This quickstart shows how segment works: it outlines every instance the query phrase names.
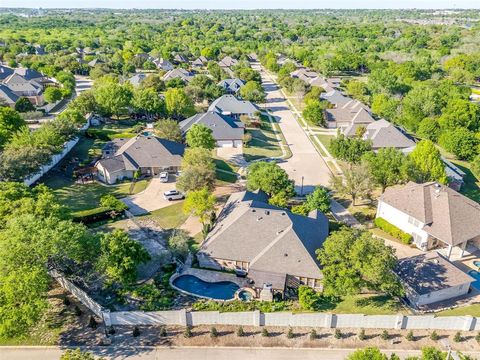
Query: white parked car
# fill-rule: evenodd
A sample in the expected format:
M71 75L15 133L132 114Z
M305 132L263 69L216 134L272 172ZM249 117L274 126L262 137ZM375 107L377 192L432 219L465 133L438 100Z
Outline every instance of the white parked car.
M165 183L167 183L169 178L169 176L168 172L161 172L159 175L160 182Z
M176 190L171 190L164 192L164 198L169 201L185 199L185 195L182 193Z

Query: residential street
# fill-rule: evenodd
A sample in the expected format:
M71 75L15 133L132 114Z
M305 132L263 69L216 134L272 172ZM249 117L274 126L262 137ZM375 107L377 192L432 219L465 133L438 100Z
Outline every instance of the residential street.
M259 63L252 63L253 69L260 71L262 78L262 84L267 94L267 107L272 115L276 118L286 140L292 153L292 157L281 163L279 165L286 170L288 174L295 182L296 191L301 194L302 177L303 179L303 192L304 194L312 191L316 185L328 185L330 177L330 170L325 162L319 154L295 118L279 88L271 79Z
M355 349L323 349L307 348L303 349L281 348L227 348L217 347L213 348L203 347L169 348L129 348L107 347L97 347L89 349L96 355L101 356L111 359L157 360L158 359L181 360L189 359L190 360L267 360L316 360L320 359L331 360L342 360ZM30 347L16 348L0 347L0 360L22 360L29 359L58 360L62 352L59 348L53 347ZM402 360L409 356L418 355L420 351L400 351L395 352ZM470 355L479 356L477 352ZM389 354L392 352L385 352Z

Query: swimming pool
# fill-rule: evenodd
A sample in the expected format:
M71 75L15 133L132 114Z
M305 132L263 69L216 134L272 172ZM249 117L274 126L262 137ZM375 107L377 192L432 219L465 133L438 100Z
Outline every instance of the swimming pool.
M469 273L468 274L474 278L476 280L471 283L471 286L478 290L480 290L480 272L479 272L475 270L471 270L467 272Z
M236 292L240 287L236 284L229 281L213 282L213 283L204 281L192 275L182 275L174 279L172 284L179 289L187 292L193 295L210 298L216 300L229 300L233 299Z

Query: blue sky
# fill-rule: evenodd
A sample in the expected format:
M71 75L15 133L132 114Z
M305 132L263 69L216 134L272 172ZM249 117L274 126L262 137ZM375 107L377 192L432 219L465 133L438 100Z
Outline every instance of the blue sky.
M333 1L317 0L249 0L226 1L214 0L172 0L168 1L160 0L0 0L0 7L31 7L35 8L39 7L50 8L60 7L81 8L96 8L100 7L109 8L172 8L195 9L238 9L283 8L387 8L480 8L480 0L474 0L364 0L360 2L359 0L337 0Z

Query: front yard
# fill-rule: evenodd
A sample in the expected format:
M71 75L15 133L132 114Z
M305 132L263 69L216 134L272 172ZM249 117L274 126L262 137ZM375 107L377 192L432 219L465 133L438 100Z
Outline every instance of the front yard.
M282 156L281 144L275 135L280 130L275 130L270 122L266 117L262 116L261 128L248 128L248 132L251 134L252 138L247 147L244 147L244 159L249 162L255 160L263 158L278 157Z

